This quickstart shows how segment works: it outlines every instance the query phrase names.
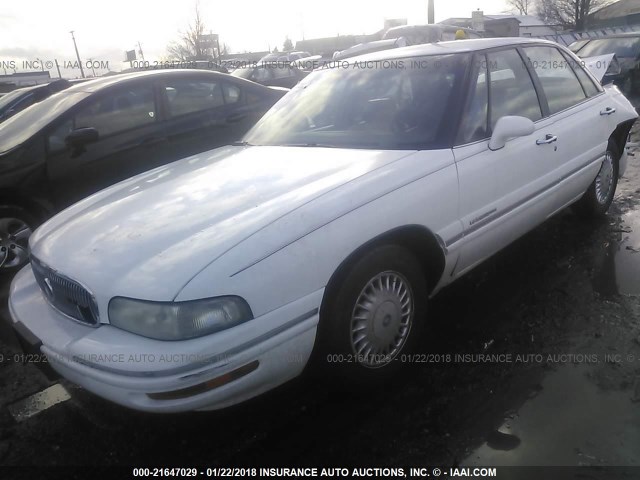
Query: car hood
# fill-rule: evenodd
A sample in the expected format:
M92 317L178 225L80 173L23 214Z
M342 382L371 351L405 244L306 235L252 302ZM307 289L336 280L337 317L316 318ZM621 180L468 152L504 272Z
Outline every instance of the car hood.
M225 147L188 158L132 178L100 192L63 211L40 227L29 240L32 254L52 268L80 282L104 300L119 295L156 300L172 300L184 285L206 266L240 242L284 215L331 190L411 153L406 151L381 151L300 147L266 147Z

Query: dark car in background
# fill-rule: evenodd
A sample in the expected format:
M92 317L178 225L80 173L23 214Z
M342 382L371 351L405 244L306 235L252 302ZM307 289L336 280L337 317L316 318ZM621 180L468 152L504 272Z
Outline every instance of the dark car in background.
M3 95L0 99L0 124L4 121L23 110L49 97L54 94L72 86L72 83L65 79L61 79L45 84L19 88Z
M12 271L27 262L27 240L33 228L51 214L98 190L139 173L185 157L228 144L242 137L286 91L270 88L225 74L196 70L166 70L120 75L94 80L71 87L29 108L0 125L0 272Z
M264 62L251 66L237 68L231 74L232 76L248 80L266 86L274 86L288 88L292 88L309 73L305 72L297 68L288 61L278 61L276 62Z
M628 33L590 39L579 40L568 47L581 58L595 57L610 54L615 54L617 61L612 65L603 78L602 84L614 82L627 95L640 94L640 33Z

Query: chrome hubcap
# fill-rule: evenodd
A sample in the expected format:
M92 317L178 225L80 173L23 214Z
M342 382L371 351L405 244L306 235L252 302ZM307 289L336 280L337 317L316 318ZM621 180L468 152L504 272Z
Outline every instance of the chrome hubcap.
M8 269L18 267L28 262L28 239L32 232L31 228L23 221L19 219L6 217L8 218L0 218L0 269Z
M405 277L396 272L384 272L377 275L368 282L359 295L352 313L350 333L350 338L352 350L360 364L366 367L373 368L381 367L391 362L403 347L409 334L414 314L413 294L409 284Z
M606 154L605 159L597 176L595 182L595 189L597 201L603 205L608 201L614 182L614 161L611 153L607 151Z

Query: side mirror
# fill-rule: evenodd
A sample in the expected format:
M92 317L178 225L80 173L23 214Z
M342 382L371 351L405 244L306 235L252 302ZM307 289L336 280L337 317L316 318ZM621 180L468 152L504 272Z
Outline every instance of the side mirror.
M94 127L86 127L73 130L65 139L65 143L72 151L72 157L76 157L85 151L85 147L87 144L95 142L99 140L99 133Z
M529 135L533 133L535 129L534 123L530 119L519 116L504 116L499 119L493 131L493 133L489 143L489 149L493 151L503 148L508 140L512 138L520 137Z

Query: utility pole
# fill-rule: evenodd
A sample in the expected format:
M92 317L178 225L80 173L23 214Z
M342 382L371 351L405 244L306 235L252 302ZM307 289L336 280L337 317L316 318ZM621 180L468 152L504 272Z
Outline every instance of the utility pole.
M144 57L143 51L139 40L138 42L139 52L143 61L145 60Z
M434 0L428 0L428 24L433 24L435 23L434 14Z
M93 74L93 77L97 76L95 75L95 71L93 63L93 59L90 58L89 60Z
M57 70L59 78L62 79L61 73L58 61L56 60L58 59L55 59L55 63Z
M79 54L77 47L76 41L74 35L74 31L70 31L73 41L76 55L77 59L80 69L82 78L86 78L84 72Z

